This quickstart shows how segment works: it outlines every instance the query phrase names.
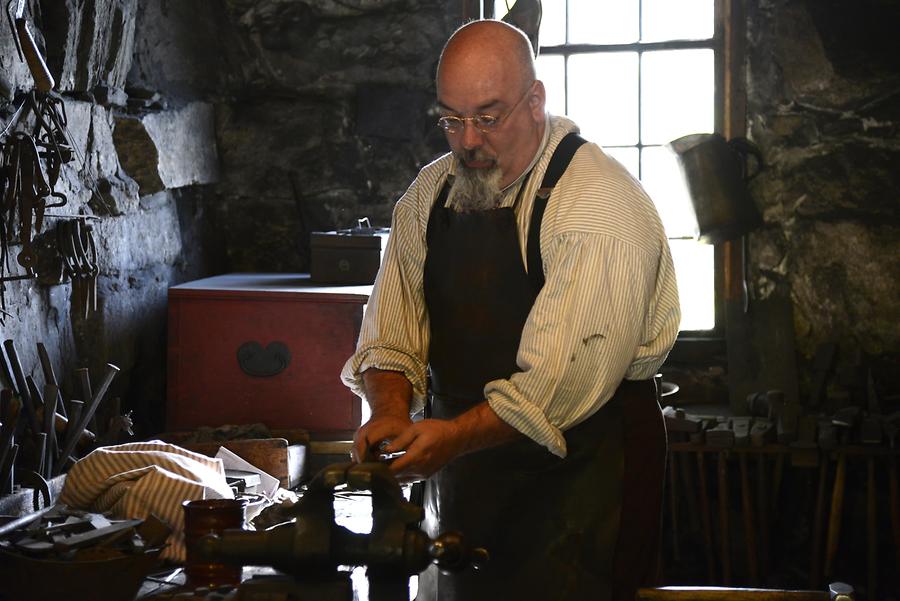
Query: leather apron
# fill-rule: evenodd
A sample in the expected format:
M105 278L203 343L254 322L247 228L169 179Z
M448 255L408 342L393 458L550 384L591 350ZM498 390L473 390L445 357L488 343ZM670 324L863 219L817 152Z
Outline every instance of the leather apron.
M634 557L616 554L625 533L620 532L626 468L626 416L629 404L648 406L652 434L643 441L656 457L650 480L658 480L660 502L665 460L665 429L652 382L623 382L611 400L586 420L565 432L568 454L563 460L528 438L458 457L426 481L424 530L432 537L450 530L459 530L470 544L487 548L491 558L485 568L444 575L433 566L420 575L418 598L422 601L476 601L484 599L552 600L621 598L633 600L633 586L615 583L614 571L643 571ZM537 199L529 229L527 273L520 254L514 206L484 211L460 213L444 206L447 192L446 184L429 217L423 287L432 330L429 360L431 380L430 417L449 420L483 401L483 386L490 380L508 377L518 370L516 359L522 329L543 282L538 236L546 196ZM653 504L646 516L637 518L637 528L658 536L660 507ZM579 143L562 159L550 162L557 180ZM639 502L648 482L640 478L632 500ZM655 549L640 543L640 554L655 560Z

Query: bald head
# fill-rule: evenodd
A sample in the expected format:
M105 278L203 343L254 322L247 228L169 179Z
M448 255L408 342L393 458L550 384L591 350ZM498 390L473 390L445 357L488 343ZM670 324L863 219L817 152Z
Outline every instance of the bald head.
M499 168L500 176L497 186L501 190L525 172L540 146L545 124L545 91L541 82L536 80L534 60L529 40L521 31L503 22L490 20L470 22L453 34L442 52L437 75L437 106L443 118L454 118L457 125L445 130L448 143L464 169L483 171Z
M437 74L438 93L444 82L466 77L490 80L523 89L536 78L536 74L531 43L522 31L502 21L490 20L472 21L461 27L450 37L441 54Z

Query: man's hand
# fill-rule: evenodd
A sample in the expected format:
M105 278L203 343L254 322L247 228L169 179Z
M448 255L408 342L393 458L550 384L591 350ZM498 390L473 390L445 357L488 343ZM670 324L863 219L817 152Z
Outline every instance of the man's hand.
M414 481L429 477L456 457L466 453L495 446L521 438L522 434L499 418L485 401L451 420L429 419L413 424L397 437L385 448L384 452L407 451L404 455L393 460L390 470L402 481Z
M372 454L383 440L395 438L412 424L409 414L412 386L403 373L399 372L369 368L362 374L366 398L373 410L370 419L356 431L351 455L354 462L373 460Z
M408 415L388 414L374 415L362 426L355 433L351 459L355 462L371 461L375 459L372 453L377 452L379 444L386 439L394 439L411 426L412 422Z
M390 465L391 470L401 482L422 480L432 475L463 451L464 443L458 424L454 421L428 419L413 424L393 439L383 451L390 452L405 450L405 454L393 460Z

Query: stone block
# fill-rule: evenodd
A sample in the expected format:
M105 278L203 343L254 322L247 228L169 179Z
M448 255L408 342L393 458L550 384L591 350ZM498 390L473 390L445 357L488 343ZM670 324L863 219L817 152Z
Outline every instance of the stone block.
M99 85L107 85L116 88L123 88L132 60L138 0L62 0L42 3L43 21L47 42L47 63L57 82L57 89L64 91L88 91Z
M244 85L243 71L248 58L243 51L241 41L233 35L234 25L223 6L231 2L181 1L139 1L132 65L125 88L130 96L137 92L149 92L162 91L168 99L192 99L198 96L207 96L221 90L227 84Z
M122 107L126 106L128 100L128 96L123 89L100 84L93 91L97 103L107 107L111 106Z
M19 57L14 40L12 36L6 15L1 13L3 33L0 37L0 96L5 100L12 100L14 95L18 91L27 91L33 87L33 81L28 68L23 59ZM38 46L42 48L42 41L40 35L34 35ZM36 34L31 26L32 32Z
M420 138L425 128L423 107L426 107L431 98L422 91L405 89L393 86L363 84L359 88L357 94L357 129L359 134L365 136L375 136L399 140L410 140Z
M122 173L116 175L98 179L90 192L91 194L89 204L94 212L100 215L107 215L118 216L137 208L139 201L139 192L137 183Z
M164 189L171 189L196 184L207 184L217 182L219 177L219 169L215 138L213 108L210 104L196 102L179 109L145 114L137 117L129 116L117 116L113 138L116 150L125 172L138 183L141 195L153 194Z
M101 273L115 276L125 273L152 268L156 265L171 265L176 261L182 250L181 232L174 202L170 200L155 210L132 212L113 219L102 219L92 223L93 232L98 252L98 262Z

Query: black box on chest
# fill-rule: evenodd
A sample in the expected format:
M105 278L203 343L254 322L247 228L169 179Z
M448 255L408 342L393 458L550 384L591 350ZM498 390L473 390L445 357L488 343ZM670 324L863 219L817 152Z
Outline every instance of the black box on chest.
M316 283L329 284L349 284L366 285L374 282L389 235L389 228L354 228L327 232L312 232L310 241L311 247L311 280Z

